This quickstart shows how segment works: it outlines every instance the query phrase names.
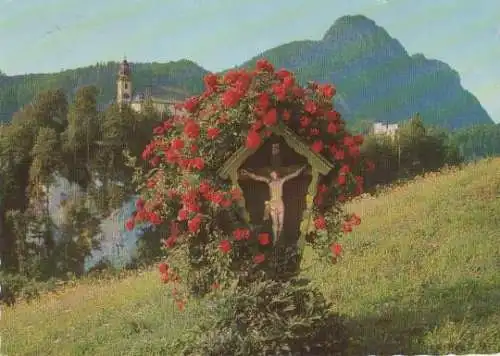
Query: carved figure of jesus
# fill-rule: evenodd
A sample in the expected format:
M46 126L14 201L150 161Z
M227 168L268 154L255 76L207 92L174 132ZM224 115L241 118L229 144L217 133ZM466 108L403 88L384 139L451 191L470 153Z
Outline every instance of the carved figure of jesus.
M249 172L245 170L241 170L240 172L243 176L247 176L257 181L265 182L269 186L270 200L265 202L266 205L264 215L264 220L267 220L270 216L272 221L273 235L273 241L276 243L283 229L283 225L285 209L282 197L283 193L283 186L285 182L298 176L303 172L307 165L305 165L293 173L280 178L276 171L272 171L269 177L260 176Z

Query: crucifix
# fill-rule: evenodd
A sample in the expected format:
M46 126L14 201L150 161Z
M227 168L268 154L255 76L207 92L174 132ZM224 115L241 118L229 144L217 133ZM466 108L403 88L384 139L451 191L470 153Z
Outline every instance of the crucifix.
M269 220L271 217L273 233L273 242L276 244L283 229L284 216L285 212L285 207L283 201L283 187L284 183L300 175L307 167L307 165L303 165L303 166L286 175L281 176L279 172L280 170L280 156L279 143L272 144L272 154L271 161L272 169L268 176L255 174L243 169L239 171L241 177L248 177L254 180L266 183L269 189L270 200L265 202L264 220Z

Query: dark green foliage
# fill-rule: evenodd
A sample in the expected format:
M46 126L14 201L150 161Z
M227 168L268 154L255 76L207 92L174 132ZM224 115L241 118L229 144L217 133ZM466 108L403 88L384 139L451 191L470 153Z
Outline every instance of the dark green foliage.
M458 130L451 135L451 142L457 147L459 152L467 161L474 160L486 157L496 156L500 155L500 124L478 125Z
M59 287L61 283L58 283L55 279L51 278L45 281L41 281L33 278L18 274L6 273L4 271L0 271L1 290L0 297L0 304L13 305L19 300L32 301L39 297L42 293L55 290Z
M37 297L39 295L39 291L36 287L36 281L27 277L23 275L15 274L17 275L0 272L1 284L2 288L1 293L1 302L7 305L12 305L20 298L30 300Z
M114 104L102 112L98 111L100 91L94 87L80 87L73 96L73 102L69 106L62 90L51 90L40 93L31 104L27 105L14 115L11 123L0 125L0 251L2 262L2 269L31 278L63 277L68 273L83 275L84 259L95 249L99 247L100 221L130 198L134 191L132 180L133 173L123 153L125 149L134 157L140 156L142 150L152 137L152 130L161 120L160 115L148 109L143 115L126 108L120 111ZM57 240L55 236L55 227L50 217L49 204L50 189L57 176L65 178L71 183L77 183L83 190L87 198L71 198L62 206L63 218L59 223Z
M284 282L265 280L257 281L245 287L238 287L233 291L228 291L214 299L209 319L176 342L172 345L170 354L214 356L259 355L341 355L347 348L348 338L343 319L330 311L331 306L317 290L311 287L308 280L300 279L294 279Z
M150 228L144 228L143 233L140 234L137 243L137 254L136 259L138 263L151 263L158 260L164 256L164 251L162 247L161 238L165 235L164 231L167 230L163 227L160 227L161 230Z

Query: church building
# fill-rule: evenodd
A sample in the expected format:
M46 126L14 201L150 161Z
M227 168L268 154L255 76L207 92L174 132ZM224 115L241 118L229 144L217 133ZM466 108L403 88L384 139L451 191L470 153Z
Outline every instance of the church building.
M170 112L172 114L176 114L178 110L175 107L180 101L173 99L153 97L150 91L145 93L133 93L132 78L130 65L125 58L119 66L117 81L117 91L116 102L120 105L129 105L135 112L141 112L144 110L146 102L150 101L155 110L160 113Z

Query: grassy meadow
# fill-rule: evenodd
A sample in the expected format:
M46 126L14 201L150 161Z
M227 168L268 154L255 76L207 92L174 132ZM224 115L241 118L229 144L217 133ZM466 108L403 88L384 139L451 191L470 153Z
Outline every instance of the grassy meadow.
M363 220L353 233L343 236L344 258L336 265L315 262L312 252L307 250L304 274L311 277L329 300L333 301L335 310L346 317L352 337L350 353L354 355L393 354L493 353L500 351L500 159L488 159L465 167L428 175L403 185L386 190L375 197L362 198L349 204L348 210L358 213ZM60 292L44 295L37 301L18 304L11 308L3 307L0 332L2 344L0 353L10 355L169 355L164 345L201 319L205 312L203 305L191 302L180 312L172 302L168 288L160 283L158 274L155 270L135 273L126 278L117 280L84 280Z

